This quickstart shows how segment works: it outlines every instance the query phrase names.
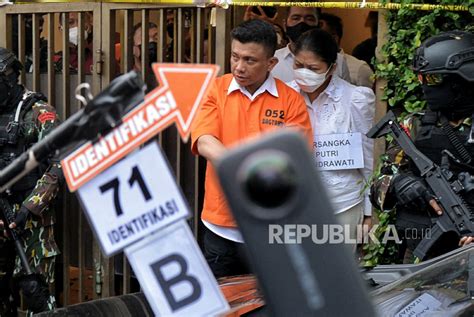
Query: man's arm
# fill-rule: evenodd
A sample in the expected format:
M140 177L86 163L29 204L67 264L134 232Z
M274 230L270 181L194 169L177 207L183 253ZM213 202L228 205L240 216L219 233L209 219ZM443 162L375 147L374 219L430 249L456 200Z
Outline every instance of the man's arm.
M221 153L225 148L220 140L221 136L221 130L222 122L218 105L218 94L216 85L214 84L207 97L197 114L195 122L191 132L191 149L193 154L205 157L208 161L213 162Z
M288 112L285 118L285 126L299 129L306 137L308 141L311 149L313 145L313 133L309 116L305 102L303 98L300 94L296 93L297 94L292 94L286 102L289 106L288 108ZM287 87L291 90L292 88Z
M209 161L213 164L226 150L224 146L218 139L211 135L203 135L198 138L197 143L197 148L199 153Z

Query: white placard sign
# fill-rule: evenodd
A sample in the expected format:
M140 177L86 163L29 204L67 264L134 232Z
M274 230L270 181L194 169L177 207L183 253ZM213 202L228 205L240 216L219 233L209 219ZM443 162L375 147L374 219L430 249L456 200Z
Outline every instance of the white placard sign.
M138 279L148 301L156 316L215 316L227 311L229 307L218 286L196 242L194 237L185 220L180 220L125 249L127 257Z
M317 169L322 170L333 170L354 169L363 168L364 164L362 142L362 134L358 132L352 133L335 134L319 135L315 135L314 138L313 151Z
M152 232L189 215L189 209L164 157L154 141L139 151L132 154L97 176L78 190L78 194L87 216L105 255L109 256L121 250L128 245L142 238Z
M431 315L431 313L437 310L442 304L441 302L428 293L425 293L420 296L407 305L394 316L399 317L406 317L417 316L419 317Z

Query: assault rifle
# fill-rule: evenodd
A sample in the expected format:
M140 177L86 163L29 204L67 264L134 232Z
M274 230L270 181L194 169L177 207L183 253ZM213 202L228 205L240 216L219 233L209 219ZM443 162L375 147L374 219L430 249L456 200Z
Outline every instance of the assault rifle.
M431 229L431 236L423 239L418 245L414 251L415 256L423 260L431 249L444 233L454 232L460 237L474 234L474 215L471 209L460 195L464 188L463 183L457 179L453 180L453 174L448 170L440 167L417 149L411 139L399 125L393 112L389 111L366 135L370 138L377 138L390 133L405 153L410 158L419 171L421 176L430 188L442 210L442 214L433 220L434 224Z
M17 228L13 229L8 228L15 220L15 214L9 202L5 196L5 194L0 194L0 210L3 215L2 218L4 225L4 229L13 242L18 256L25 274L19 281L19 287L22 291L23 297L29 309L35 313L46 310L49 293L47 286L43 277L39 274L34 272L29 264L27 256L23 248L23 240L21 236L22 229Z
M0 209L3 214L4 230L6 230L9 237L13 240L15 247L17 253L20 259L22 265L27 275L32 275L32 270L30 266L26 255L22 245L22 241L21 237L19 233L19 229L10 229L9 227L11 223L15 222L15 214L8 200L3 196L6 194L0 194Z

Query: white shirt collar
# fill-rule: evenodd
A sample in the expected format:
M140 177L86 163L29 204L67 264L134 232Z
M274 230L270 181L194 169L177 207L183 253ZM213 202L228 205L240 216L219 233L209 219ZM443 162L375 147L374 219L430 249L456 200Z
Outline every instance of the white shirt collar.
M285 59L290 56L290 57L294 57L294 55L291 51L289 47L290 45L289 43L287 46L282 49L283 56Z
M248 92L247 89L241 86L236 82L235 78L232 78L232 80L228 88L227 95L237 90L238 90L246 96L251 100L253 101L257 96L265 92L266 91L275 97L279 96L277 91L276 82L274 78L270 73L265 81L257 90L253 95Z
M339 101L342 97L342 89L340 84L339 83L340 79L337 75L333 74L328 86L324 91L325 94L334 101Z

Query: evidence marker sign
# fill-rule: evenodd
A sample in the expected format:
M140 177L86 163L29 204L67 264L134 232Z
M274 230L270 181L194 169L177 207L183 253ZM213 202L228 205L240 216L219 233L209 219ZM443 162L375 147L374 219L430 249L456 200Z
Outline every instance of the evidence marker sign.
M108 256L120 251L126 246L142 238L152 232L189 215L189 209L157 144L153 142L124 159L96 177L78 190L78 196L85 212L99 241L104 254Z
M353 169L364 168L363 150L363 135L359 132L354 132L352 133L331 134L321 135L314 135L314 142L313 146L314 158L316 162L316 168L320 170L334 170Z
M125 253L156 316L215 316L227 311L229 307L218 286L196 242L190 229L184 220L180 220L125 249Z

